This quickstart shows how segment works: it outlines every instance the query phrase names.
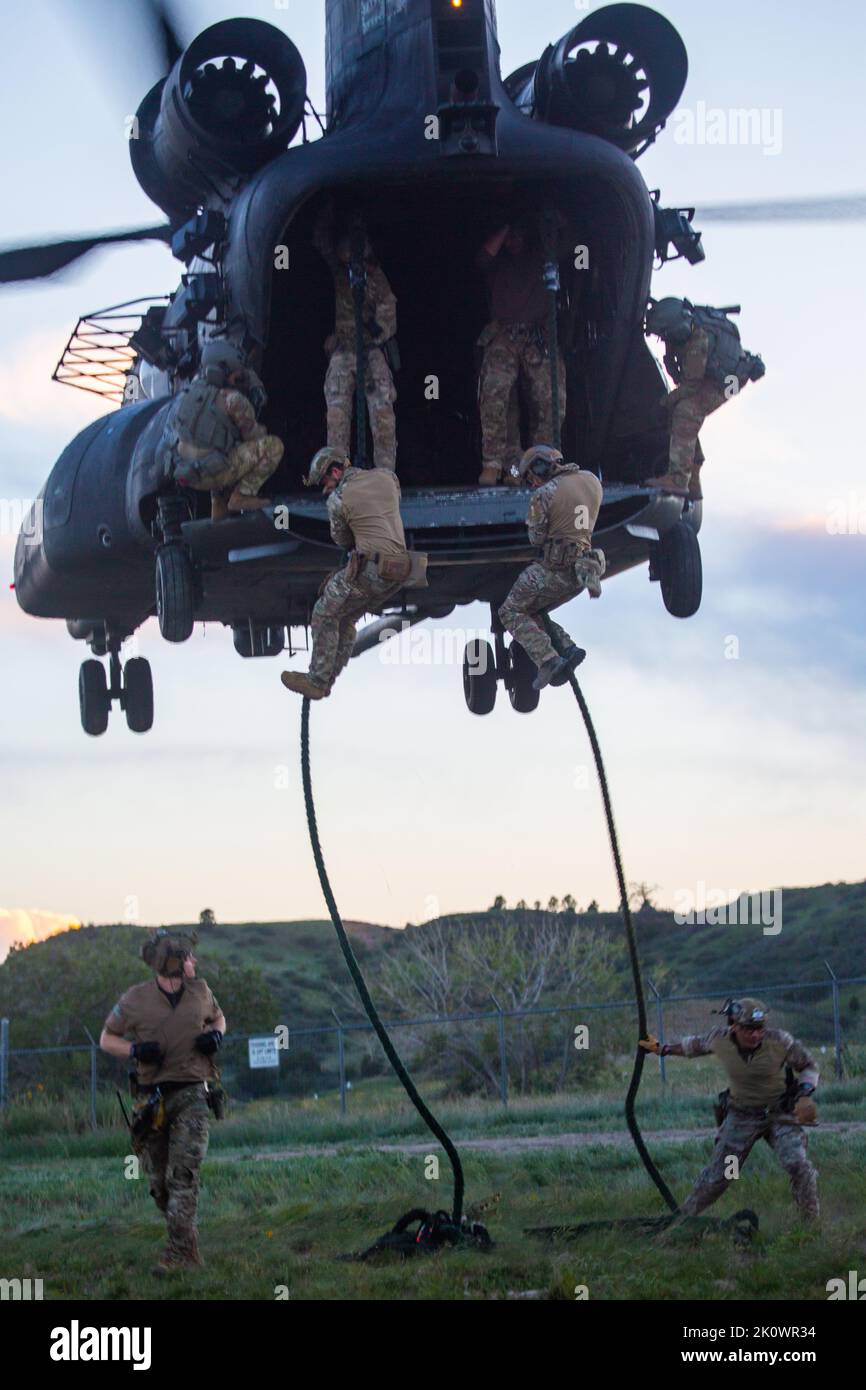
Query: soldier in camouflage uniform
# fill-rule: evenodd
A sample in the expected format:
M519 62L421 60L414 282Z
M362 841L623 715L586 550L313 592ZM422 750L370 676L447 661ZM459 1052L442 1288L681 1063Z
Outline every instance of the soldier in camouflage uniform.
M332 272L335 296L335 328L324 344L329 360L324 389L327 409L327 444L345 456L349 456L355 405L356 368L354 299L350 281L351 243L348 236L334 237L333 206L328 204L318 218L314 232L314 243ZM396 428L394 406L396 394L392 373L384 349L397 332L396 298L383 271L374 259L368 242L365 248L366 281L363 316L364 329L366 398L373 441L375 467L396 470Z
M142 949L142 956L155 972L155 979L128 989L107 1016L99 1044L110 1055L133 1061L136 1067L133 1148L149 1180L151 1194L167 1222L167 1246L153 1272L161 1275L182 1267L200 1265L196 1219L200 1168L208 1149L208 1080L217 1076L213 1058L227 1029L224 1015L206 982L196 978L191 943L163 931L155 934Z
M684 1215L697 1215L717 1200L733 1179L732 1166L737 1178L754 1144L761 1138L771 1147L789 1177L793 1198L802 1217L811 1221L819 1216L816 1170L807 1157L807 1140L802 1126L815 1124L816 1110L812 1097L820 1078L815 1063L802 1044L785 1031L766 1027L767 1008L757 999L729 1000L722 1011L728 1016L728 1027L715 1027L706 1034L685 1036L678 1042L661 1044L652 1035L640 1042L641 1047L658 1055L693 1057L715 1055L725 1069L731 1088L720 1097L720 1124L711 1161L701 1173L681 1210Z
M719 408L749 380L759 380L764 370L761 359L749 353L742 353L741 373L738 378L732 362L730 373L714 371L714 346L710 334L692 315L688 301L669 298L656 303L647 314L646 331L662 338L665 343L665 365L676 384L675 389L663 398L670 422L670 448L667 474L645 480L646 486L655 487L674 495L701 500L700 471L703 456L696 462L699 432L706 418ZM720 323L725 316L718 311Z
M211 492L212 520L222 520L229 514L269 506L269 499L258 495L259 490L279 465L283 455L283 444L276 436L268 435L263 425L257 423L257 414L266 401L263 385L255 373L244 365L244 355L234 343L213 339L203 347L198 375L178 394L169 411L162 442L166 469L180 485Z
M541 616L588 589L592 598L600 597L606 558L602 551L592 549L592 535L604 492L596 476L581 471L577 465L564 463L561 452L546 446L536 446L526 451L520 465L520 474L534 490L526 523L531 544L543 546L542 557L528 566L518 578L498 613L504 628L520 643L539 669L534 684L538 690L550 683L561 685L587 654L573 643L567 632L552 620L553 642L545 629Z
M532 244L528 226L522 223L509 224L488 239L476 259L488 282L491 320L477 341L483 355L479 381L479 404L482 433L482 469L479 482L483 487L513 481L511 467L519 461L520 449L514 414L518 403L517 388L522 386L529 406L531 444L554 438L553 408L548 333L549 304L543 276L545 259L542 250ZM564 361L558 356L560 426L566 410L566 383Z
M401 489L394 471L383 469L356 469L340 451L324 447L312 459L307 485L321 485L327 497L331 536L336 544L353 551L347 564L326 580L311 616L312 649L309 674L283 672L281 678L285 687L314 700L327 697L351 656L356 636L356 620L366 612L379 609L404 586L411 569L400 512Z

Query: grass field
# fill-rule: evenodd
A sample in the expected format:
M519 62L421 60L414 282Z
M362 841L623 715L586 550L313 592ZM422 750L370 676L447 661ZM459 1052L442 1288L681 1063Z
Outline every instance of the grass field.
M826 1299L826 1281L866 1267L866 1131L813 1131L809 1144L819 1170L824 1213L819 1230L798 1225L783 1174L764 1145L755 1150L738 1184L713 1210L722 1217L745 1205L758 1211L762 1229L749 1250L739 1250L725 1235L684 1233L652 1238L605 1230L553 1247L523 1234L526 1227L662 1213L662 1204L628 1143L597 1142L592 1135L624 1132L620 1094L544 1098L503 1107L480 1102L439 1105L439 1114L457 1140L492 1139L490 1147L465 1149L468 1206L501 1192L498 1208L484 1217L497 1244L492 1253L454 1252L407 1262L342 1263L335 1256L366 1246L410 1206L448 1207L451 1194L450 1171L443 1154L438 1182L424 1179L425 1154L438 1152L401 1095L388 1085L373 1085L352 1095L353 1113L341 1119L333 1096L298 1106L269 1101L238 1107L224 1124L213 1126L199 1213L205 1269L171 1278L173 1299L274 1299L283 1288L291 1299L485 1299L519 1297L574 1299L577 1285L586 1285L590 1299ZM44 1104L11 1111L2 1128L0 1277L43 1278L46 1299L146 1299L165 1296L167 1286L148 1273L162 1242L163 1226L142 1181L124 1178L125 1133L119 1126L90 1133L76 1108ZM660 1168L680 1199L710 1151L707 1136L665 1141L663 1131L708 1130L707 1084L661 1091L650 1068L640 1118ZM827 1085L820 1114L824 1123L858 1124L864 1116L862 1082ZM580 1146L510 1149L514 1140L583 1134ZM377 1144L419 1145L418 1152L376 1151ZM282 1150L301 1151L300 1157L280 1157Z

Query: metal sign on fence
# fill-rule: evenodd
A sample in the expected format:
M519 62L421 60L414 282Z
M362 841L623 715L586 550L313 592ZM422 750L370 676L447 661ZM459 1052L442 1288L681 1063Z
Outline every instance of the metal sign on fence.
M276 1036L272 1034L260 1037L249 1037L248 1044L249 1067L253 1069L258 1068L279 1068L279 1054Z

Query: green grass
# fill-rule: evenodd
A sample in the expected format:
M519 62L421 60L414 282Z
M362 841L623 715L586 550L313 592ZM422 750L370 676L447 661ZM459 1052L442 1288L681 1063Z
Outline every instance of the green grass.
M545 1298L572 1299L576 1285L587 1284L590 1299L825 1299L826 1282L866 1263L866 1134L813 1133L810 1144L819 1169L824 1213L821 1230L804 1229L796 1220L784 1175L763 1145L753 1154L739 1184L713 1210L722 1217L745 1205L758 1211L762 1229L750 1250L741 1252L722 1234L652 1238L601 1230L572 1245L548 1245L523 1235L525 1227L662 1213L661 1204L630 1147L464 1152L468 1204L502 1193L499 1208L486 1219L497 1244L494 1252L453 1251L401 1265L385 1258L374 1265L342 1264L336 1255L366 1246L410 1206L449 1206L451 1173L442 1155L439 1181L425 1181L423 1155L374 1152L372 1143L420 1137L424 1132L406 1106L381 1083L363 1098L353 1093L355 1112L342 1121L329 1101L330 1110L255 1101L212 1129L212 1153L205 1165L200 1214L205 1269L171 1279L172 1299L273 1299L280 1285L295 1299L492 1299L532 1291ZM124 1133L11 1134L6 1130L0 1178L0 1274L43 1279L47 1299L145 1299L166 1296L165 1287L148 1270L162 1244L163 1226L142 1181L123 1177ZM621 1129L621 1096L612 1092L585 1098L561 1096L517 1103L507 1111L481 1102L445 1105L439 1111L458 1138ZM648 1081L641 1117L645 1130L708 1127L707 1095L698 1089L662 1097ZM655 1156L673 1190L682 1198L709 1153L706 1139L656 1145ZM863 1093L849 1083L827 1088L821 1117L860 1119ZM337 1155L252 1159L251 1152L336 1144Z

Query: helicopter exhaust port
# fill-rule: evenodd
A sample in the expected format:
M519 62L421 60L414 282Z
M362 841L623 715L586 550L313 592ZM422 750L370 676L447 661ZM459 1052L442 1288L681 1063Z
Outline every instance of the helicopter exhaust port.
M145 193L172 218L191 215L215 188L230 193L226 179L253 173L290 144L301 123L306 93L306 69L298 49L284 33L266 22L244 19L215 24L201 33L184 52L167 77L153 87L139 107L129 144L134 173Z

